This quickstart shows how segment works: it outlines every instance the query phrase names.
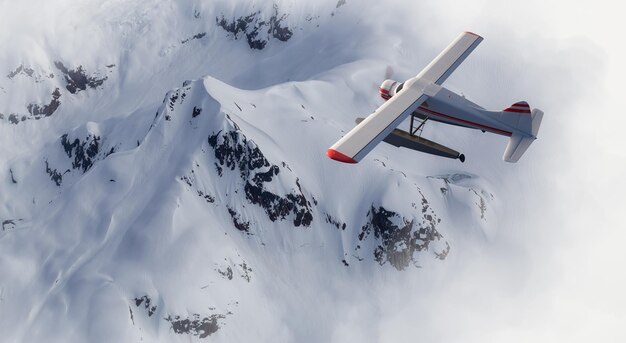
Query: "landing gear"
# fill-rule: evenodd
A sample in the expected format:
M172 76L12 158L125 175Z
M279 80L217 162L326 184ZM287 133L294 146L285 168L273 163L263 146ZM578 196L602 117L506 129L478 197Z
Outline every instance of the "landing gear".
M414 131L413 126L414 128L415 115L411 115L410 128L409 132L411 136L414 136L421 137L421 134L426 123L429 118L428 116L423 119L420 122L418 118L419 125L415 129ZM419 132L417 136L416 133Z
M421 137L424 127L426 123L430 117L428 116L417 120L415 115L411 115L409 135L410 137L421 141L425 145L430 143L431 147L436 151L428 151L423 148L415 148L413 149L432 154L451 158L455 158L459 159L463 164L465 160L465 155L457 152L444 146L437 144L438 143L428 141ZM419 124L415 128L416 120Z

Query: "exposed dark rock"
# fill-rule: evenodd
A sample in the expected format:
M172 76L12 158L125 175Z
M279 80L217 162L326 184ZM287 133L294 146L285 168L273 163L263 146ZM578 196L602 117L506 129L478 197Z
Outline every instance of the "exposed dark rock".
M21 121L20 120L16 114L10 114L8 117L8 121L13 124L17 124Z
M478 202L474 203L478 208L481 214L481 219L485 221L487 221L486 213L488 208L487 206L487 202L494 199L494 198L493 194L483 190L478 190L474 188L469 188L468 191L473 192L478 198Z
M215 163L216 170L218 174L219 177L223 176L223 169L219 164Z
M52 94L52 99L49 104L41 105L31 103L27 107L27 109L34 119L38 120L42 118L51 116L58 108L61 103L59 99L62 95L57 87Z
M263 184L253 184L249 182L245 185L246 198L252 203L256 204L264 208L271 221L283 220L291 213L295 214L294 224L296 227L301 226L310 226L313 219L309 205L306 199L302 193L298 194L291 193L283 197L279 196L264 189Z
M184 91L189 89L189 87L185 87L187 88L177 89L169 93L168 92L169 96L165 98L168 100L168 105L170 112L173 112L179 98L181 99L180 104L182 104L182 101L186 98L186 92ZM158 117L158 113L157 111L157 115Z
M472 191L479 199L479 203L476 203L481 213L481 219L487 220L486 219L485 214L487 210L487 208L485 198L474 189L469 189L469 191Z
M281 161L282 166L290 171L292 171L288 164L283 161L282 163ZM316 204L317 206L317 203Z
M208 143L214 149L218 174L222 176L224 168L234 171L238 169L240 177L245 184L244 189L248 201L263 208L271 221L284 220L290 215L294 216L293 222L295 226L310 226L313 219L311 205L303 193L298 179L296 179L296 187L291 193L281 196L268 191L265 185L273 181L280 172L278 165L270 164L256 144L248 140L233 122L234 130L230 131L220 131L208 137Z
M226 318L226 315L233 313L229 312L225 314L215 314L207 315L193 314L184 318L179 315L175 315L169 314L165 317L163 319L170 323L173 330L176 334L187 334L199 337L200 338L205 338L218 331L220 327L218 321L220 319ZM143 308L147 313L148 317L152 317L157 311L157 306L153 304L152 299L146 295L133 299L137 308ZM134 314L131 307L129 307L131 319L134 325ZM210 308L210 310L214 310L214 308Z
M49 166L48 160L45 160L46 172L50 177L53 182L58 186L61 186L63 175L69 172L71 171L69 169L62 173L58 172L58 170L54 169Z
M183 318L177 315L172 317L170 314L165 320L171 323L171 326L174 332L178 334L187 334L199 337L200 338L205 338L219 330L218 319L222 319L226 316L219 314L213 314L209 316L201 318L200 314L193 314L191 317Z
M411 264L418 265L413 253L428 249L431 242L444 239L436 229L438 220L429 208L428 203L424 197L422 203L422 220L405 218L395 212L387 210L382 207L372 207L368 212L368 221L362 228L358 238L361 242L372 234L379 243L373 252L375 260L381 265L389 263L398 270L403 270ZM442 251L434 253L439 258L444 260L449 250L449 246L446 241L446 248Z
M54 63L57 68L64 74L64 78L67 84L66 88L70 93L75 94L82 90L86 90L88 87L94 89L102 85L107 78L106 76L100 78L95 75L89 76L80 64L76 69L71 70L66 67L63 63L59 61L55 61Z
M101 137L93 134L88 134L84 140L76 139L71 139L68 134L64 134L60 138L61 145L66 155L70 158L71 164L71 169L68 169L61 173L56 169L50 166L48 160L45 161L46 165L46 172L59 187L63 180L63 176L73 170L78 170L84 173L93 167L94 163L105 158L116 151L114 146L108 150L104 150L101 141ZM62 165L66 165L64 162Z
M2 223L2 231L11 230L15 229L16 225L14 220L3 220Z
M346 223L342 223L337 220L334 219L331 215L327 213L326 216L326 222L331 224L337 228L338 229L345 230L347 226Z
M131 321L133 325L135 325L133 312L131 306L129 306L129 309Z
M214 148L216 157L220 165L226 167L231 170L239 169L241 178L246 180L250 178L250 174L255 170L264 167L270 167L269 163L260 150L253 141L249 143L247 139L236 126L235 130L226 132L220 131L212 135L208 139L209 145Z
M13 170L10 167L10 175L12 183L17 184L17 182L14 176Z
M205 193L205 191L198 189L195 185L195 172L192 168L190 175L185 175L181 177L180 176L180 180L184 182L190 187L194 188L196 191L198 196L202 198L208 203L214 203L216 198L209 194Z
M140 307L143 304L144 309L146 310L149 317L150 317L155 313L157 309L157 305L152 305L152 302L151 298L146 295L134 299L136 307Z
M231 267L229 266L228 266L225 271L219 270L218 269L218 273L229 280L232 280L233 278L233 271Z
M202 191L201 190L197 190L198 196L201 196L199 197L204 198L207 203L213 203L215 202L215 198L212 196L208 194L206 194Z
M26 77L31 78L35 83L39 83L45 81L46 79L50 79L54 78L54 74L50 73L40 72L35 71L35 70L22 64L6 76L12 80L17 76L22 75Z
M82 141L77 138L72 141L68 138L68 134L64 134L61 138L61 143L65 152L69 158L73 158L72 165L72 169L81 169L83 173L87 172L98 158L98 154L101 148L101 137L92 134L88 135L84 141ZM114 152L114 148L112 148L106 155L105 157Z
M234 226L240 231L244 232L249 233L250 223L247 221L243 221L240 219L240 215L235 211L229 207L228 206L228 211L232 219Z
M192 111L192 117L194 117L194 118L201 114L202 110L203 109L195 106L194 107Z
M12 79L19 74L22 74L32 77L34 73L34 70L31 68L23 66L25 65L20 65L14 70L10 72L7 76L10 79Z
M201 32L203 33L199 33L191 37L181 41L182 44L185 44L191 40L198 39L199 39L203 38L206 34L206 32Z
M191 178L185 175L180 178L182 182L183 180L187 185L191 187L192 185L193 187L193 183L191 179Z
M264 48L270 39L277 39L284 42L289 40L293 36L293 31L288 27L283 25L283 21L287 18L287 14L280 15L278 9L278 5L274 3L273 12L269 20L265 20L259 11L246 16L234 18L230 21L226 19L223 14L221 17L216 17L216 24L231 34L235 40L245 37L250 47L251 48L260 50Z
M252 268L251 268L247 265L245 261L238 265L241 267L243 272L241 276L244 279L248 282L252 281L251 280L252 274Z
M274 176L278 175L280 171L279 167L275 165L273 165L265 172L260 172L256 173L252 181L253 181L254 184L260 184L272 181L273 177Z

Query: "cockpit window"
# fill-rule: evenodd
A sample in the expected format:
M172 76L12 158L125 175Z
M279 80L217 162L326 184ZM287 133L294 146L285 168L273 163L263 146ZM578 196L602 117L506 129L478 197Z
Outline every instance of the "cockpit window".
M397 93L401 91L403 87L404 83L404 82L402 83L397 87L395 92Z

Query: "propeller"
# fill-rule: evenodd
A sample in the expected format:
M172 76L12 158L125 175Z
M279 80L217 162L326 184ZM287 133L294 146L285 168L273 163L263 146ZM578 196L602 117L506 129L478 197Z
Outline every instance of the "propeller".
M391 79L394 74L394 72L393 68L389 65L386 67L385 74L385 80L387 79Z
M391 65L388 65L385 70L384 77L383 79L379 80L376 81L372 86L375 91L378 92L380 85L383 81L388 79L392 79L395 72Z

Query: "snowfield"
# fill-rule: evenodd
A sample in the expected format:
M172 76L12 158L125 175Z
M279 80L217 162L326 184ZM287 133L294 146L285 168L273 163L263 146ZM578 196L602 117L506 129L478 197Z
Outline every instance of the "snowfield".
M587 230L590 212L603 207L576 163L580 153L589 153L589 165L604 158L577 144L578 122L587 103L579 79L597 80L601 77L578 66L603 60L574 42L547 51L541 61L519 51L522 44L538 51L550 42L529 28L511 45L496 28L463 21L432 33L433 23L444 11L428 5L367 1L276 2L166 1L0 2L0 13L12 15L0 24L0 42L11 47L0 58L0 342L198 342L447 341L557 340L563 337L586 337L571 326L586 320L574 315L548 326L544 319L567 308L553 296L569 277L558 270L578 243L570 243ZM423 134L464 153L468 161L449 160L381 144L358 165L341 164L326 158L326 149L354 125L354 118L366 116L382 103L377 91L386 74L401 81L417 73L466 26L477 25L486 39L444 85L487 107L497 109L523 99L546 112L540 137L517 165L501 162L506 138L429 122ZM602 328L610 340L617 336L622 311L600 311L582 333ZM597 225L611 229L614 218L607 215ZM576 301L572 314L589 307ZM560 105L577 94L582 99ZM620 174L623 164L608 173ZM584 175L597 175L594 167Z

